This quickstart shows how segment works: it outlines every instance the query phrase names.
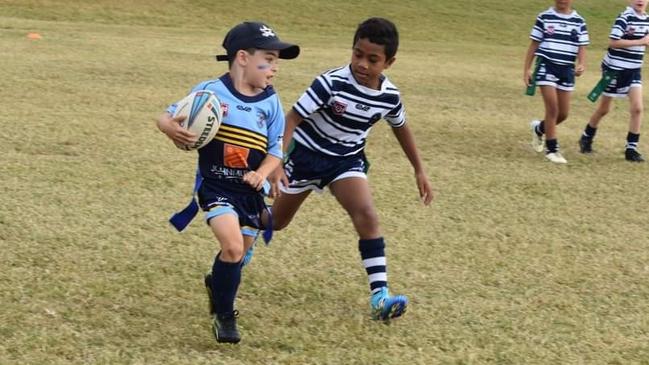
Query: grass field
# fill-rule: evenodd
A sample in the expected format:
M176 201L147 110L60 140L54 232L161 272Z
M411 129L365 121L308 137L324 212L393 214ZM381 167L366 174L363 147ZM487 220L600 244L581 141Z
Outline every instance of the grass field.
M576 141L594 106L585 97L596 81L610 25L625 0L574 1L578 9L587 19L592 40L586 74L578 80L571 116L558 130L567 166L552 166L528 147L528 121L543 114L541 97L523 97L522 63L534 17L552 2L535 0L351 2L345 1L142 1L0 0L0 97L2 101L0 171L0 364L649 364L649 257L647 165L625 163L622 154L627 125L627 105L622 100L602 124L593 157L579 155ZM370 178L387 242L391 287L411 297L409 314L387 326L369 320L367 280L357 252L357 240L348 218L329 194L311 197L288 230L278 233L270 247L259 247L251 266L247 267L237 303L243 340L238 346L216 345L211 335L202 279L217 248L209 230L197 220L185 233L177 234L165 223L169 215L187 202L196 156L178 150L155 128L153 119L197 82L223 74L226 66L212 62L227 29L244 19L262 19L273 25L282 38L302 45L299 59L282 63L276 86L287 110L319 72L348 62L354 26L368 16L389 16L401 28L401 47L389 76L400 87L421 154L437 194L434 205L426 209L419 203L411 169L386 124L374 128L366 152L373 163ZM27 40L28 32L40 32L42 40Z

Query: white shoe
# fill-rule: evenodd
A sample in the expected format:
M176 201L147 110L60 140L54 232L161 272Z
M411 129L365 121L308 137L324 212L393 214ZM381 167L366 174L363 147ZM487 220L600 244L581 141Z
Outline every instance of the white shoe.
M539 120L531 120L530 125L532 137L531 145L535 152L543 152L544 148L544 144L543 135L539 136L536 132L536 127L542 122Z
M567 162L567 160L562 156L560 152L556 151L558 152L548 153L546 153L545 156L548 160L554 163L561 164L566 164Z

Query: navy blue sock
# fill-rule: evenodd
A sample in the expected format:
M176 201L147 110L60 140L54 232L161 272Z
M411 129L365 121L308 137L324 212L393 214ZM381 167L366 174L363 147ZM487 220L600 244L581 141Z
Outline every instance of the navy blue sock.
M232 263L228 262L224 262L220 260L220 254L215 257L215 258L212 270L212 278L211 287L214 299L215 309L216 313L219 314L231 313L234 309L234 303L237 291L241 281L241 262Z
M555 153L558 151L559 147L559 145L557 139L546 139L546 153Z
M359 249L368 278L371 292L373 294L377 292L382 288L387 286L387 268L385 254L385 246L384 239L382 237L374 239L359 240Z
M637 150L638 145L640 136L640 134L636 134L631 132L628 132L626 145L626 149L632 149Z
M538 136L542 136L545 132L544 127L544 121L540 121L540 123L536 126L535 131Z
M595 137L597 130L597 128L594 128L589 125L591 124L587 124L584 131L582 136L586 139L592 139Z

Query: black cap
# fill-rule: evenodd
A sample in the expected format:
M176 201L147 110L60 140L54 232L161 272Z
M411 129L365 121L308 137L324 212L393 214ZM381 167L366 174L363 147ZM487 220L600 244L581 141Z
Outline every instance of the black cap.
M299 54L301 49L297 45L281 42L274 31L270 27L263 23L257 22L243 22L230 30L227 34L222 45L225 49L228 55L216 55L217 61L227 61L236 54L237 51L252 48L268 50L279 50L279 58L284 59L295 59Z

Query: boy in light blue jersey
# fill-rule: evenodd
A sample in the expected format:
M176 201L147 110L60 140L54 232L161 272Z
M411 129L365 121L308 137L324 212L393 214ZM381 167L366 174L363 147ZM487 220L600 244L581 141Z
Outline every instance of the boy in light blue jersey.
M609 37L609 49L602 62L602 71L604 75L611 75L611 80L605 88L598 107L591 117L579 141L581 153L591 153L593 140L600 122L611 109L613 98L628 97L629 101L630 119L625 151L625 160L633 162L643 162L644 158L638 151L638 147L643 111L643 99L641 69L646 48L649 43L649 17L646 11L648 0L629 0L629 5L616 19L612 27Z
M565 164L567 162L560 152L556 132L556 126L565 120L569 114L571 92L574 90L575 76L580 76L584 71L585 46L589 45L589 37L585 21L572 7L572 0L555 0L555 6L539 14L530 35L531 41L525 58L524 69L524 83L528 88L533 82L540 87L545 107L545 118L541 120L533 120L530 125L532 132L532 148L538 152L543 152L543 138L545 135L545 158L554 163ZM537 59L536 72L531 72L532 62L536 55Z
M283 157L282 140L285 121L282 106L272 86L272 80L278 69L278 59L292 59L299 56L299 46L281 42L272 29L265 24L254 22L244 22L231 29L222 43L228 55L217 56L217 61L229 61L229 72L217 79L200 82L191 91L206 90L214 92L220 101L223 114L222 123L214 139L198 151L198 199L207 221L220 245L221 250L215 257L211 273L206 276L205 281L209 296L214 334L218 342L236 343L241 340L236 321L239 312L234 309L234 302L241 279L242 260L245 252L250 248L263 225L261 220L267 209L260 191L268 175L281 164ZM159 119L157 127L172 140L180 144L191 144L197 137L180 126L183 117L172 118L177 105L173 103Z
M404 295L390 295L388 288L385 246L366 175L368 165L364 152L366 139L372 126L383 118L387 121L414 169L415 177L420 197L425 205L431 204L433 193L417 150L411 130L406 122L405 113L399 91L382 72L394 64L398 43L398 34L394 23L382 18L370 18L359 25L353 40L353 50L350 64L328 71L317 77L287 115L287 122L284 137L285 147L293 139L294 147L289 154L283 169L277 169L271 178L273 196L281 189L282 193L275 199L272 207L274 228L281 229L287 226L311 191L321 191L327 186L341 205L348 213L359 236L358 249L368 277L371 294L370 303L373 319L386 320L397 317L405 312L408 301Z

